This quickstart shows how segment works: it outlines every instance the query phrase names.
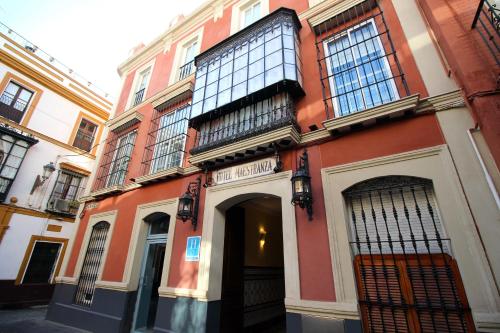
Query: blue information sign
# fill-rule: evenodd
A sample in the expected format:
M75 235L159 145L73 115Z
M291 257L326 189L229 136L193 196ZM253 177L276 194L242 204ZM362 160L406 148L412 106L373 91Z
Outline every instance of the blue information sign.
M201 240L201 236L193 236L187 238L186 251L185 261L199 261L200 248Z

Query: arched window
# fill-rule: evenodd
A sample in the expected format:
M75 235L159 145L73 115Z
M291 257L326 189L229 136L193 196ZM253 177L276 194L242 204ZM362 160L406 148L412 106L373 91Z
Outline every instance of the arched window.
M355 185L344 192L344 197L347 205L351 235L350 243L354 254L354 268L356 277L362 318L365 331L378 332L474 332L474 325L456 261L452 258L450 240L446 238L435 198L432 181L415 177L389 176L369 180Z
M110 226L108 222L101 221L93 226L91 235L89 241L76 291L74 303L78 305L89 307L91 305L95 289L95 283L98 277L99 272L105 246L108 231Z

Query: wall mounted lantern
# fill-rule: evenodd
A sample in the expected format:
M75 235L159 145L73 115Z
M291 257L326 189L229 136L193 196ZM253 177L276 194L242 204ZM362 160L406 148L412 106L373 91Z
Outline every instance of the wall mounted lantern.
M33 194L36 189L45 183L45 182L51 175L56 169L54 164L53 162L49 162L49 163L43 166L43 171L42 176L38 175L37 175L31 191L30 194Z
M190 219L193 226L193 230L196 230L197 224L197 220L199 205L199 199L201 183L201 176L199 176L196 181L189 183L186 191L179 199L179 203L178 207L177 218L181 219L184 223L185 222Z
M259 245L261 252L262 250L263 252L266 241L266 235L267 233L263 227L260 227L259 230Z
M306 208L309 219L311 222L313 213L312 206L313 200L312 195L311 182L311 178L309 174L308 157L307 150L305 149L302 156L299 157L298 166L297 170L293 175L291 179L292 185L292 202L291 202L294 206L297 205L303 209Z

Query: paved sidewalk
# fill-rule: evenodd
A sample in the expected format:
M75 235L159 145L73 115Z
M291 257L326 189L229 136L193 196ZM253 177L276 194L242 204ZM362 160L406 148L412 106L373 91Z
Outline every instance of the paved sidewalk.
M53 322L45 320L47 310L47 306L37 306L32 308L9 310L0 310L0 333L90 333L87 331L77 329Z

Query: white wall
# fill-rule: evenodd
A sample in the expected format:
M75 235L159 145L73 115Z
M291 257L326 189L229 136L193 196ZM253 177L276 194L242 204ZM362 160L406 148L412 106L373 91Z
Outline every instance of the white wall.
M65 222L43 218L19 214L13 214L11 220L10 224L2 240L0 248L0 258L2 258L0 265L0 280L11 280L16 279L19 269L21 263L32 235L62 238L69 238L74 230L75 223ZM47 232L46 228L49 223L63 226L61 232Z

